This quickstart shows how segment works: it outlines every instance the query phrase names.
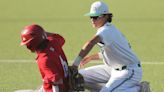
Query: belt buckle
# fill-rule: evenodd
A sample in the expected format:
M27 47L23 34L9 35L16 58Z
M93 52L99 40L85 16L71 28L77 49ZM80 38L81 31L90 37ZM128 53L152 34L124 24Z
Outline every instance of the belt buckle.
M122 66L121 68L117 68L114 70L122 71L120 70L125 70L127 67L128 66Z
M127 68L127 66L123 66L122 69L123 70Z

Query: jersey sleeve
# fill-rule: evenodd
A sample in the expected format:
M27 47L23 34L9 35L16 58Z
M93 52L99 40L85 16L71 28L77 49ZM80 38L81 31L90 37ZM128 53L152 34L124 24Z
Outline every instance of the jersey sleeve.
M61 35L57 34L53 34L47 37L49 38L47 39L51 40L55 40L55 42L56 42L61 46L63 46L65 42L65 40Z
M110 30L104 29L101 30L97 30L99 31L95 34L100 37L101 41L101 43L103 43L105 45L109 45L113 42L112 33L111 34Z

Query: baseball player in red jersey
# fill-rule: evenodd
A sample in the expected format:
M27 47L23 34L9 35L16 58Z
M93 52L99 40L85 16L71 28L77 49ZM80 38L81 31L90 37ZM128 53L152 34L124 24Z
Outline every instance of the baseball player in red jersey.
M66 57L62 49L63 44L64 46L65 41L63 37L58 34L49 33L44 31L44 29L40 26L36 24L32 24L25 27L21 33L21 45L25 45L31 52L35 52L37 54L37 58L36 59L40 73L42 77L43 83L43 92L68 92L69 90L68 69L68 65Z

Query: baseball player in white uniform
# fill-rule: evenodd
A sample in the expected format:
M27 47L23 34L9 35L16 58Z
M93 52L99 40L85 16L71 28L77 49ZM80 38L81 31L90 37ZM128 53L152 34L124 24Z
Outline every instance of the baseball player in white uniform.
M89 62L94 60L103 59L104 64L102 65L98 65L83 69L79 70L79 72L83 75L85 82L85 87L92 92L139 92L140 90L140 82L142 78L142 71L140 63L140 61L137 57L132 50L130 45L129 43L123 34L111 23L112 21L112 13L109 12L108 6L104 3L100 1L99 1L92 3L90 11L86 16L89 16L91 20L92 26L97 29L97 33L92 37L92 39L87 42L86 43L81 50L79 54L76 58L73 64L73 68L77 68L79 65L82 66ZM87 56L87 55L96 44L101 48L100 52Z

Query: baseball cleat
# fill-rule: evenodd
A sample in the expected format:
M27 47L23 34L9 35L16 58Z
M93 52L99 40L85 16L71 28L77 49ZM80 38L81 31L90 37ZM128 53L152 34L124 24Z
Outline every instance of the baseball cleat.
M141 87L140 92L151 92L150 85L149 87L149 82L145 81L144 81L140 83Z

